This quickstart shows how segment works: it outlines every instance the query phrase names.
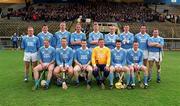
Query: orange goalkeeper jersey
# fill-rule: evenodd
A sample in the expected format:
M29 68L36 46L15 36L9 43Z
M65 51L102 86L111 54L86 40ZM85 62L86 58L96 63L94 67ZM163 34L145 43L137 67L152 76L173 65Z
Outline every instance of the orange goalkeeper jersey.
M101 48L98 46L94 48L92 52L92 65L95 66L97 65L95 64L104 64L108 66L110 65L111 58L111 54L110 49L104 46L105 47Z

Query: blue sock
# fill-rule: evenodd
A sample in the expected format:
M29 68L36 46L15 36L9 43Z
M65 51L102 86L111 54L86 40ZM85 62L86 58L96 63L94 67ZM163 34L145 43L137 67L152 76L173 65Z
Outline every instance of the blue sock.
M79 79L80 78L76 79L76 83L79 83Z
M110 85L113 85L114 73L112 72L111 71L109 75Z
M35 85L38 84L38 80L35 80Z
M92 80L87 79L87 83L88 85L91 81Z
M130 74L126 74L126 80L127 80L126 84L129 85L130 83Z
M160 72L157 72L157 79L160 79Z
M148 78L151 79L152 77L152 68L149 73Z
M118 75L118 73L114 73L115 78L116 78L120 77Z
M46 80L46 83L49 87L50 80Z
M144 84L147 84L147 77L148 76L144 75Z
M28 79L28 75L24 74L26 75L23 77Z
M134 71L132 74L132 84L135 84L135 80Z

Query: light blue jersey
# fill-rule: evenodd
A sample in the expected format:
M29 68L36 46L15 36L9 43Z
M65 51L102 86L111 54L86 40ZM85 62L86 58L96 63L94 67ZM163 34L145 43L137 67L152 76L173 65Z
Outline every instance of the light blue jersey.
M114 34L112 35L109 33L110 34L106 34L105 37L105 44L108 48L113 49L115 48L115 43L118 38L119 40L118 35Z
M125 66L126 64L126 51L124 49L120 48L119 50L116 48L115 48L111 50L111 65L114 66Z
M162 37L158 36L156 37L151 37L148 39L148 43L159 43L162 47L164 44L164 39ZM151 46L149 44L149 52L159 52L163 49L157 47Z
M55 36L56 47L59 48L61 47L61 40L62 38L66 38L66 39L68 43L69 46L70 44L70 37L71 33L65 30L64 32L58 31L55 33L54 38Z
M136 51L134 51L133 47L131 50L130 48L127 52L127 57L126 55L127 59L127 64L130 65L134 65L135 63L139 65L140 66L144 65L143 64L143 51L139 49Z
M134 41L134 34L129 32L127 33L124 32L120 34L120 37L119 35L121 42L122 40L121 46L122 48L128 50L126 49L131 49ZM127 41L126 43L124 42Z
M142 50L148 50L148 39L150 38L149 34L145 33L146 34L142 34L141 32L135 35L135 42L136 40L139 44L139 48Z
M54 48L51 46L50 46L47 48L46 49L43 45L39 50L38 54L39 60L40 60L44 63L50 63L51 61L55 61L55 56L56 52Z
M89 36L88 41L90 48L94 48L98 45L90 44L90 43L95 40L99 40L99 38L103 38L103 34L100 32L95 33L94 31L90 33Z
M74 54L72 49L70 47L66 47L64 50L61 46L61 48L57 48L56 51L56 61L57 65L63 66L63 64L64 62L64 65L71 66L72 66L73 58Z
M79 41L83 41L81 40L86 39L86 37L85 33L81 32L79 35L77 32L75 32L71 34L71 44L73 49L75 50L81 47L82 46L78 44L76 45L72 45L72 42Z
M23 37L21 45L22 49L24 49L25 52L27 52L33 53L37 52L40 46L39 38L33 35L32 37L26 36Z
M53 34L49 33L50 32L44 33L45 32L40 32L37 36L39 39L40 43L40 47L44 46L44 40L47 39L49 40L51 46L53 46L53 41L54 43L53 38Z
M91 52L87 47L84 51L82 48L80 48L76 50L75 53L75 60L79 62L81 65L85 65L86 64L90 61L91 61Z

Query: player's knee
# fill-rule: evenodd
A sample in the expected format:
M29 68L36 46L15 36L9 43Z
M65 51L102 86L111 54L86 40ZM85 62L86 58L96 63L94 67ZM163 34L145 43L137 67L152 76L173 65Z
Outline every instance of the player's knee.
M58 74L60 72L60 68L58 67L56 67L53 72L54 75Z
M80 70L79 66L75 66L74 68L74 72L78 72Z
M74 74L73 68L70 68L68 71L69 74L72 75Z

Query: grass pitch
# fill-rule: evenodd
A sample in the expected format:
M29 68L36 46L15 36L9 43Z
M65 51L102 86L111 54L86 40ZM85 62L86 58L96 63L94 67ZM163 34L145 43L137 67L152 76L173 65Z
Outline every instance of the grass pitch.
M149 89L142 89L138 87L133 90L119 90L115 89L111 90L105 89L107 90L102 90L96 86L95 82L94 82L91 90L87 90L85 85L80 86L79 88L75 88L73 85L69 87L69 89L65 91L55 85L51 85L51 88L48 90L43 90L41 89L33 92L31 89L34 83L31 78L28 83L23 83L23 72L24 68L23 59L23 51L2 51L1 49L0 54L0 106L52 106L57 105L66 106L70 105L71 106L81 106L85 105L90 106L118 106L122 105L129 106L135 106L133 105L140 106L180 106L180 52L165 52L165 56L162 64L161 83L159 84L156 83L156 73L157 72L153 71L153 78L149 85Z

